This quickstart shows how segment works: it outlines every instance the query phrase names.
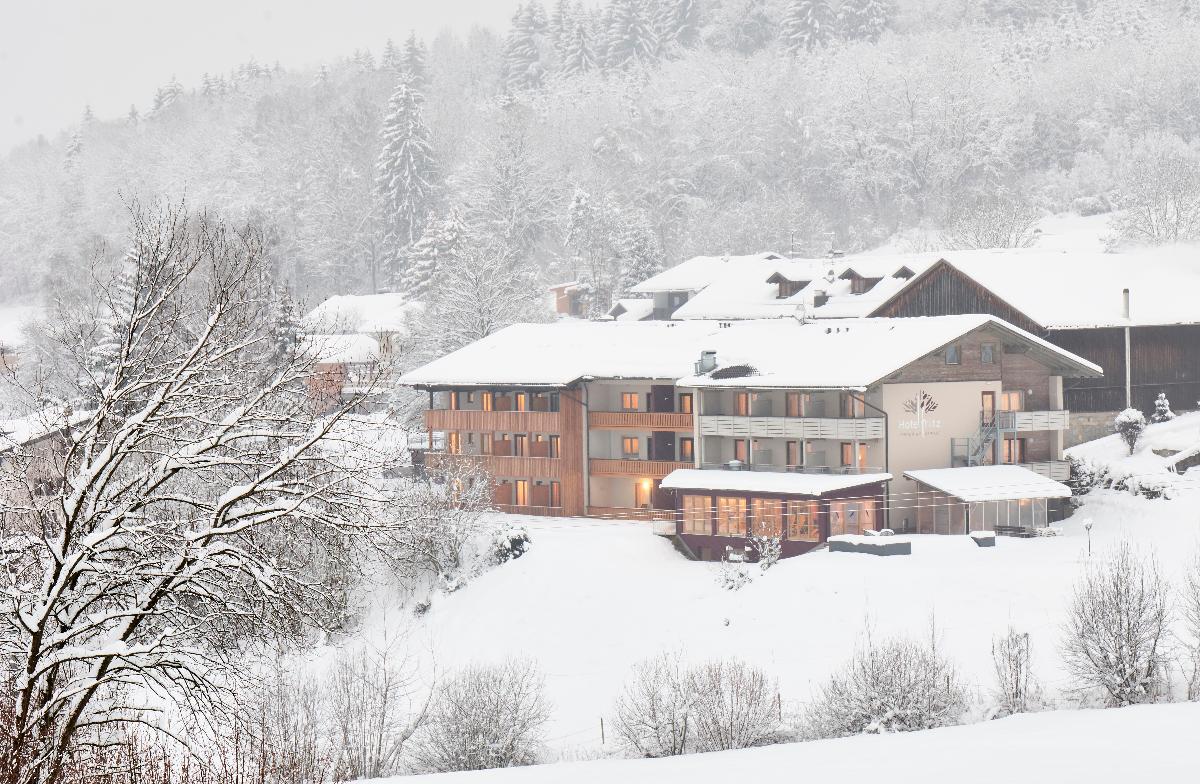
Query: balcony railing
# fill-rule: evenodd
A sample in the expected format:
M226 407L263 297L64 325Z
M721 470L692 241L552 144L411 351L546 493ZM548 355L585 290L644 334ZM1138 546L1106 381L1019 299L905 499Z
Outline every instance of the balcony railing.
M510 504L494 504L493 507L498 511L511 514L521 514L533 516L563 516L565 513L562 507L522 505Z
M561 475L561 462L558 458L460 454L452 454L441 452L425 452L425 465L427 470L435 471L459 467L464 467L485 471L494 477L507 477L541 479L558 479Z
M684 413L664 412L620 412L592 411L589 415L589 427L593 429L626 429L691 431L693 427L693 415Z
M742 465L737 468L731 468L729 463L705 463L700 467L706 470L736 470L762 472L819 474L836 474L843 475L886 473L885 469L880 466L818 466L814 465L796 466L790 466L771 464L760 464Z
M1052 480L1060 482L1066 482L1070 477L1070 465L1068 461L1060 460L1051 460L1026 463L1020 465Z
M1066 430L1069 426L1069 410L1047 410L1045 411L1001 411L994 414L997 428L1002 431L1019 432L1026 432L1056 430ZM986 414L981 414L981 419L986 421Z
M607 519L649 521L668 521L673 523L676 518L675 510L667 509L588 506L587 511L587 516Z
M653 460L592 458L589 462L589 469L592 476L631 476L662 479L676 469L694 468L694 464L690 462Z
M700 416L699 421L699 433L703 436L717 436L806 439L868 440L883 438L885 429L883 417L851 418L811 417L777 417L723 416Z
M475 431L489 432L496 431L535 432L558 433L561 427L561 416L557 412L456 410L452 409L430 409L425 411L425 422L427 430L468 432Z

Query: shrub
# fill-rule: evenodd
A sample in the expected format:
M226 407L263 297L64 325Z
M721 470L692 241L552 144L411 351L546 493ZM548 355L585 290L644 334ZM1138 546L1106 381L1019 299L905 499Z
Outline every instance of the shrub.
M636 665L616 704L616 731L624 746L632 753L642 757L660 757L684 754L693 749L695 728L692 716L695 705L695 695L678 653L665 653Z
M494 538L492 551L495 561L499 564L519 558L526 553L531 546L532 540L527 530L522 526L511 526L506 529L498 532Z
M1123 543L1103 562L1089 569L1076 589L1068 611L1062 652L1067 668L1081 685L1101 690L1108 704L1116 706L1152 701L1160 694L1164 683L1168 626L1167 587L1159 573L1156 561L1138 556L1127 543Z
M1032 660L1029 633L1020 633L1010 627L1005 635L994 639L992 649L996 684L995 688L996 712L999 717L1036 710L1041 704L1041 690L1032 672Z
M1126 444L1130 455L1134 452L1135 447L1147 425L1144 415L1138 409L1128 408L1118 414L1114 421L1114 430Z
M418 767L429 772L450 772L530 765L536 762L543 727L548 717L542 677L531 660L517 659L498 665L472 665L461 670L438 689L422 732L415 738L413 759Z
M1176 414L1171 409L1169 400L1164 392L1160 392L1156 398L1154 403L1155 409L1151 416L1150 421L1153 423L1159 423L1169 421L1175 418Z
M824 686L804 717L804 731L812 738L826 738L875 733L915 731L956 724L966 708L966 693L954 668L933 645L921 645L908 640L896 639L878 645L870 642L855 652L842 671L834 675Z
M754 551L761 571L765 572L778 562L782 554L782 542L779 536L769 536L751 535L749 539L751 547Z
M771 738L779 727L779 707L775 686L762 671L734 658L702 665L692 671L689 678L694 695L695 735L698 752L746 748L761 744Z

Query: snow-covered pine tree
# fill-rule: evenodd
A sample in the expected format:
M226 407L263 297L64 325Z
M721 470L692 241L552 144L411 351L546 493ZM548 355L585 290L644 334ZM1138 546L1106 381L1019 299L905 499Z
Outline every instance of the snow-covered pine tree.
M564 60L566 52L572 41L577 24L577 21L574 8L569 0L555 0L548 22L547 31L554 50L560 63Z
M619 238L616 250L620 261L621 277L620 295L627 293L633 286L661 272L663 268L663 253L657 235L644 213L638 213L624 228Z
M157 116L169 109L183 93L183 86L172 76L171 80L165 85L156 90L152 105L151 116Z
M380 65L381 69L391 72L397 72L400 68L401 53L393 39L389 37L386 41L380 60Z
M597 67L598 63L586 24L582 21L577 21L563 52L561 69L563 73L569 76L577 76L592 71Z
M665 48L676 45L688 48L695 46L699 40L700 24L700 9L698 0L657 0L655 27L659 35L661 47Z
M1164 392L1160 392L1157 396L1154 402L1154 411L1151 416L1150 421L1154 423L1159 423L1169 421L1175 418L1176 414L1172 411L1169 400Z
M421 107L422 95L412 87L410 75L402 74L390 100L382 131L383 149L377 164L376 190L380 205L386 257L392 259L393 275L402 280L405 271L401 269L403 251L421 237L427 215L434 205L438 189L439 169L430 140L430 134L423 120Z
M399 67L411 75L414 88L423 92L429 87L429 81L426 47L422 41L416 37L415 31L411 31L400 54Z
M412 300L427 301L445 265L461 246L466 229L458 209L451 208L448 213L430 222L420 240L415 243L407 254L406 276L401 283L402 290L408 293Z
M837 15L829 0L790 0L785 9L781 25L780 37L785 48L789 53L795 55L803 51L809 51L832 40L837 24Z
M92 383L83 385L98 398L105 385L111 381L116 368L124 361L122 353L127 340L133 312L138 298L143 260L143 250L135 245L125 255L116 274L101 297L101 310L96 322L95 341L89 352L89 369L92 375Z
M140 118L136 105L131 104L128 112L126 116L126 124L130 126L137 126L139 122Z
M876 41L887 27L893 14L893 8L888 0L843 0L837 12L841 37L851 40L863 40Z
M84 147L83 136L81 130L76 130L69 139L66 145L64 153L63 165L64 171L70 174L75 170L83 153Z
M541 62L538 44L538 28L537 13L533 4L527 5L519 5L512 19L512 25L505 41L503 52L504 80L505 87L511 92L541 87L544 77L544 69Z
M281 287L277 294L274 302L275 308L273 328L274 346L273 355L275 359L285 362L293 360L301 341L302 335L301 321L297 305L289 290L285 287Z
M609 16L607 33L606 64L609 68L620 69L648 65L656 60L659 52L659 44L655 36L652 24L645 14L642 4L635 0L613 0L607 10Z

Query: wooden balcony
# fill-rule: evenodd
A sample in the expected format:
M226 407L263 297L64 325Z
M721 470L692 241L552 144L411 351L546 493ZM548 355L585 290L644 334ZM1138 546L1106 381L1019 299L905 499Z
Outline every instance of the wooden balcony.
M674 533L673 525L677 515L674 509L666 509L588 506L587 511L587 516L592 517L617 520L629 520L661 522L668 522L672 523L671 533Z
M592 411L589 415L589 428L594 429L654 430L693 431L693 414L648 412L612 412Z
M699 434L705 436L811 439L868 440L884 438L884 419L880 417L851 418L815 417L733 416L701 416L699 420Z
M458 465L485 471L493 477L540 479L559 479L561 475L561 462L558 458L434 453L426 453L424 460L428 471L436 471Z
M494 504L493 506L497 511L510 514L520 514L534 516L564 516L565 512L562 507L536 506L523 506L512 504Z
M625 476L658 479L662 479L676 469L694 468L694 464L689 462L630 459L610 459L594 458L589 460L589 471L592 476Z
M425 412L426 429L436 431L485 432L530 432L561 433L561 418L560 413L528 411L491 411L436 409L430 409Z

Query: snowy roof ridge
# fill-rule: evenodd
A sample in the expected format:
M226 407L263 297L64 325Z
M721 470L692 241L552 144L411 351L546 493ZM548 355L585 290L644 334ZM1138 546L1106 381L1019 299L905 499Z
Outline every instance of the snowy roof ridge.
M1020 465L986 465L980 466L911 470L904 473L906 477L939 490L967 502L973 502L1046 498L1067 498L1072 496L1072 490L1067 486Z

